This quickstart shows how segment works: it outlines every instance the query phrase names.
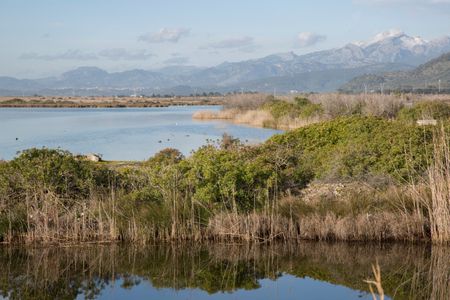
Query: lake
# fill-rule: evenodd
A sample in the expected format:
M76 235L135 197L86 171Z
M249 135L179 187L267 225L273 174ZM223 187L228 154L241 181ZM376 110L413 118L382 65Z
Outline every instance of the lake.
M43 247L20 247L0 246L0 291L4 298L16 299L174 299L371 299L365 279L372 278L371 265L377 261L381 268L384 289L387 299L448 299L450 287L450 248L395 244L376 244L301 242L297 244L202 244L154 245L98 244Z
M209 140L219 140L225 132L247 143L258 143L281 131L230 124L222 121L196 121L192 119L192 114L199 110L219 110L220 106L176 106L160 108L95 108L91 109L81 108L6 108L0 109L0 159L12 159L18 151L34 147L62 148L77 154L100 153L107 160L145 160L160 150L169 147L178 149L186 155L203 145Z

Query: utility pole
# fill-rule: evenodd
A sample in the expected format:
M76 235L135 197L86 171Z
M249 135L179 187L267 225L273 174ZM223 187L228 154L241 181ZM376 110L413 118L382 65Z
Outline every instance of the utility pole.
M368 84L364 83L365 93L367 96L368 89L367 85Z
M276 88L274 88L273 96L275 99L276 95Z
M440 95L441 91L441 79L439 79L438 84L438 92Z
M380 88L381 94L384 94L384 87L385 83L380 83Z

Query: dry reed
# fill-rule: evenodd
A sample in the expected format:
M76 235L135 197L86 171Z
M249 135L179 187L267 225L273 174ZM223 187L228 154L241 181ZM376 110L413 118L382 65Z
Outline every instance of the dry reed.
M369 284L369 289L373 298L373 300L384 300L384 290L382 286L381 273L380 267L377 260L376 265L372 265L372 270L374 278L373 280L368 279L364 281ZM374 287L375 287L377 291L377 295L375 292L373 288ZM377 296L378 293L378 298Z
M414 186L414 195L418 207L424 207L428 215L431 239L435 243L446 243L450 242L450 154L448 138L448 134L443 126L441 129L436 131L434 135L433 152L433 159L428 170L427 177L425 182Z

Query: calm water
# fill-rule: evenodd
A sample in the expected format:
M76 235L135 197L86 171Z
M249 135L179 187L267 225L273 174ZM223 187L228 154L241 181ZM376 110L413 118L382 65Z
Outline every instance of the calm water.
M219 139L225 132L231 135L249 143L255 143L265 140L279 131L273 130L234 125L219 121L210 121L206 122L192 120L192 114L198 110L217 110L221 107L186 106L188 107L177 106L164 108L114 108L88 109L38 108L0 109L0 158L7 159L13 158L17 151L35 147L61 148L76 153L101 153L106 160L142 160L167 147L177 148L185 154L205 144L207 139Z
M327 244L315 242L311 243L272 245L243 245L201 244L145 246L109 245L72 246L63 247L13 248L0 245L0 296L15 299L152 299L371 299L364 279L371 278L371 264L378 260L382 270L383 286L388 299L449 299L450 275L450 249L397 244L381 245L343 244Z

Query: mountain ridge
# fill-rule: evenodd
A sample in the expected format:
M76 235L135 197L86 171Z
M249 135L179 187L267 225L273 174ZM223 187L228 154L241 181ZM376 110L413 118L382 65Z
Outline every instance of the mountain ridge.
M405 71L390 72L381 74L365 74L354 78L340 88L341 91L354 93L366 91L378 92L382 90L387 91L393 91L412 92L416 91L425 92L450 92L450 51L419 66L413 70Z
M380 34L366 42L357 42L349 43L340 48L319 51L301 55L291 52L273 54L260 58L236 62L225 62L212 67L202 68L191 66L169 66L156 70L149 70L137 69L111 73L96 67L85 66L68 71L58 76L33 80L29 79L19 79L5 76L0 78L0 94L13 91L24 93L39 92L51 90L80 90L84 89L115 92L113 90L136 89L157 93L163 90L171 93L169 89L182 86L193 90L200 89L214 91L228 91L254 88L258 91L263 91L265 86L271 85L283 92L294 90L323 92L335 90L343 84L342 80L350 80L349 75L358 76L367 73L381 74L388 71L401 70L409 70L446 52L450 52L450 36L443 37L429 41L418 37L409 36L400 31L391 30ZM284 78L295 78L299 80L290 80L291 84L285 84L280 81ZM324 78L323 82L318 82L318 74L322 74ZM272 82L280 82L279 86L273 86Z

